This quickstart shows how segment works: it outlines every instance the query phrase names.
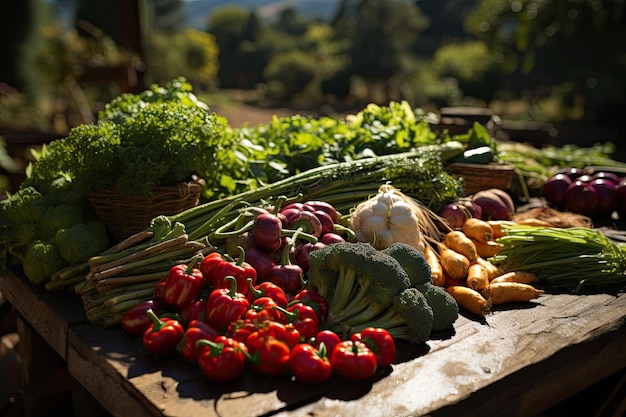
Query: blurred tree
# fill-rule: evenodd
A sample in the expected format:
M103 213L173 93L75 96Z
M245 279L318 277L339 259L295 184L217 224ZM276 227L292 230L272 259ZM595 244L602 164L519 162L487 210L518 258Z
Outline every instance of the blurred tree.
M481 0L477 8L466 18L467 31L486 40L492 49L500 50L507 59L506 64L512 77L523 81L518 88L526 88L535 84L559 85L570 82L575 93L585 98L587 120L604 121L618 121L623 124L623 114L626 109L626 9L624 0L563 0L553 1L531 0Z
M418 38L420 32L428 26L428 18L424 16L414 2L401 0L388 1L382 0L359 0L355 1L345 0L340 3L337 14L333 21L338 35L341 39L350 39L349 53L351 60L349 67L350 74L360 77L365 80L368 86L379 84L383 85L385 89L385 101L389 99L389 89L394 77L400 77L411 72L414 64L411 48Z
M315 77L317 67L318 63L314 56L306 52L297 50L276 54L270 61L265 71L265 76L268 82L270 97L274 99L285 100L292 100L298 96L298 94L303 93Z
M214 9L208 20L207 31L214 35L220 51L219 60L219 69L218 74L219 86L223 88L232 88L239 87L239 71L241 67L240 56L240 47L241 43L244 39L244 32L248 31L247 35L250 36L249 25L251 12L240 6L236 5L226 5Z
M426 57L432 57L434 53L440 46L453 42L475 39L475 37L464 30L464 20L467 15L477 4L479 0L450 0L442 1L416 0L416 4L424 15L428 17L430 24L420 34L419 42L416 42L413 46L413 51L417 54Z
M43 32L43 26L49 16L49 9L43 0L34 0L12 1L2 1L2 13L0 13L0 56L2 56L2 65L0 65L0 82L5 84L32 98L44 93L46 86L40 79L38 62L44 39Z

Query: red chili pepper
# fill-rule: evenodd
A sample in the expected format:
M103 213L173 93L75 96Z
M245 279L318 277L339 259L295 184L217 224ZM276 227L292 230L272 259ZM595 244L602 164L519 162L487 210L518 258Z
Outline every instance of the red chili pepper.
M178 320L170 318L159 318L151 309L145 313L153 320L153 324L146 330L142 336L142 341L145 347L152 353L158 355L165 355L176 351L177 346L181 341L184 334L184 329L182 325Z
M262 282L256 286L252 285L251 280L248 280L249 286L249 291L247 295L248 298L251 303L256 299L263 297L268 297L274 300L279 306L283 307L287 307L288 303L288 299L286 294L284 290L279 286L271 282L267 281Z
M233 380L241 376L245 368L247 360L247 347L243 344L233 339L223 336L219 336L213 341L202 339L196 342L200 350L198 358L198 363L200 368L208 378L214 381L221 382Z
M230 276L225 278L225 281L231 280L233 285L229 288L214 289L211 293L207 301L206 310L206 320L221 329L226 330L232 322L242 318L248 309L250 304L244 294L237 292L238 287L234 277Z
M173 266L169 271L165 285L164 297L166 302L180 308L182 308L190 304L198 298L204 285L204 279L201 271L194 266L202 259L202 255L198 255L193 257L188 264L181 264Z
M322 342L326 346L327 356L330 357L336 344L341 343L341 338L334 332L330 330L321 330L315 335L314 342L314 346L319 349Z
M303 338L306 340L316 335L319 330L319 322L317 314L313 308L301 303L291 304L286 310L276 306L276 309L282 312L285 316L288 323L292 323L298 330Z
M249 290L248 278L252 278L252 284L256 285L257 274L255 269L245 261L245 250L240 246L238 246L239 252L239 257L234 261L224 261L220 263L215 267L212 284L214 289L230 288L233 284L224 278L231 276L235 278L238 290L240 293L245 295Z
M326 353L327 351L325 345L321 345L320 349L306 343L302 343L294 347L291 351L289 362L289 367L291 372L297 380L307 383L319 383L327 381L332 375L333 369L330 361Z
M291 303L300 302L309 306L313 308L317 313L320 323L322 323L326 320L328 313L328 304L327 299L316 291L308 289L302 289L294 295Z
M331 355L330 360L334 371L340 376L345 379L352 380L361 380L372 376L375 372L377 368L377 362L375 354L363 343L359 341L346 340L339 343L335 346Z
M386 329L382 328L369 327L362 330L361 332L351 335L350 339L354 341L360 341L366 344L369 349L373 351L377 359L377 366L382 367L387 366L392 364L396 358L396 346L393 338Z
M218 264L228 260L220 253L215 251L206 255L202 261L200 265L200 269L204 277L205 281L205 285L212 285L215 270Z
M197 300L186 306L181 308L179 312L181 323L186 327L194 320L205 320L206 314L206 308L207 300Z
M258 374L265 375L276 376L286 374L289 370L290 347L283 341L268 335L263 334L259 338L258 342L251 345L246 344L250 352L251 369Z
M157 304L152 300L147 300L136 305L125 312L121 319L121 324L124 330L128 333L137 336L141 335L153 324L153 320L145 313L151 309L158 314L159 308Z
M209 323L199 320L192 320L185 331L182 339L178 345L177 349L186 361L194 363L197 362L198 356L200 351L195 342L201 339L215 340L219 336L223 335L221 331Z

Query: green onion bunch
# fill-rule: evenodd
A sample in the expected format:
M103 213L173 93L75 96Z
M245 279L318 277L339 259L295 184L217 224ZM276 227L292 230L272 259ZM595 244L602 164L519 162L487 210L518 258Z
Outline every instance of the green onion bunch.
M517 225L505 227L506 235L496 240L504 246L500 252L488 260L506 271L521 270L533 273L538 277L540 285L556 292L568 292L575 293L623 290L626 286L626 250L599 230L581 227L556 228Z

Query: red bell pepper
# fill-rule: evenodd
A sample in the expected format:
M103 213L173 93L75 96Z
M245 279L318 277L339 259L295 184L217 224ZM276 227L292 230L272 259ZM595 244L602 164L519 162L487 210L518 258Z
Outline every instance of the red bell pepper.
M245 295L249 290L248 278L252 278L252 284L256 285L257 274L255 269L245 261L245 250L239 245L239 256L233 261L223 261L216 266L214 271L212 284L214 289L230 288L234 284L224 278L231 276L235 278L237 291Z
M302 342L302 337L300 333L293 324L285 324L273 321L268 321L258 326L256 330L249 335L245 342L249 347L258 345L259 341L268 336L278 339L286 343L291 348Z
M180 308L182 308L190 304L198 298L204 285L204 279L201 270L196 268L196 264L202 259L202 255L198 255L193 257L188 264L179 264L172 267L168 273L165 285L164 297L166 302Z
M353 380L361 380L372 376L376 372L377 366L377 362L375 354L363 342L347 340L339 343L335 346L330 357L331 364L335 373L344 379Z
M304 340L306 340L316 335L319 330L319 320L317 314L313 308L301 303L296 303L290 305L286 310L279 307L274 308L283 313L288 323L292 323L297 328Z
M165 301L165 289L167 278L163 278L157 282L154 289L152 298L158 307L160 312L171 311L176 311L177 307Z
M171 318L159 318L151 309L145 313L153 320L153 324L146 330L142 336L142 341L145 347L152 353L158 355L164 355L169 354L175 351L184 334L184 329L182 325L178 320Z
M250 334L258 330L258 325L259 324L247 319L240 319L231 323L225 332L225 335L243 343L246 341Z
M256 286L252 285L252 281L250 279L248 280L249 286L249 291L247 295L250 302L253 303L255 299L263 297L268 297L274 300L279 306L283 307L287 307L288 303L288 299L286 294L284 290L280 287L272 282L266 281L262 282Z
M225 281L230 280L234 282L230 288L226 288L214 289L211 293L207 301L206 310L206 321L225 331L232 322L242 318L250 306L249 302L244 294L237 292L237 285L234 277L230 276L225 278Z
M247 361L247 348L244 344L225 336L219 336L213 341L202 339L196 342L200 350L198 361L199 367L208 378L217 382L221 382L233 380L241 376L245 368Z
M184 327L187 327L191 321L196 320L205 320L206 314L206 308L207 300L203 299L199 299L184 307L180 308L179 312L180 320Z
M313 342L314 346L320 349L320 345L323 343L325 345L328 358L332 353L335 345L341 342L341 339L338 334L330 330L320 330L315 336Z
M223 335L221 331L211 324L201 320L192 320L185 331L182 339L177 346L177 349L184 359L195 364L197 361L200 350L196 344L197 341L201 339L215 340L219 336Z
M251 363L251 367L254 372L263 375L278 376L287 373L289 369L290 348L288 344L283 341L271 336L262 333L255 343L245 343L251 353L249 359Z
M302 343L295 346L291 351L289 361L289 367L291 372L298 381L309 383L319 383L327 381L332 375L333 371L331 363L327 355L327 350L323 343L319 349L309 344Z
M267 297L260 297L255 300L251 305L248 311L251 318L255 315L251 312L253 311L258 312L256 317L257 321L263 321L263 319L267 319L280 322L282 323L286 323L286 319L283 313L279 310L280 306L271 298Z
M317 313L320 323L322 323L326 320L328 313L328 304L327 299L316 291L308 289L303 289L296 293L290 303L300 302L313 308Z
M215 270L218 264L222 262L228 261L229 260L219 252L215 251L206 255L202 261L200 265L200 269L204 277L206 285L212 285Z
M151 309L158 315L159 307L153 300L147 300L136 305L125 312L121 319L121 324L124 330L128 333L136 336L140 336L154 323L151 317L146 312Z
M354 341L358 340L366 344L369 349L373 351L377 359L377 366L382 367L387 366L392 364L396 358L396 346L393 338L386 329L382 328L369 327L362 330L361 332L351 335L350 339Z

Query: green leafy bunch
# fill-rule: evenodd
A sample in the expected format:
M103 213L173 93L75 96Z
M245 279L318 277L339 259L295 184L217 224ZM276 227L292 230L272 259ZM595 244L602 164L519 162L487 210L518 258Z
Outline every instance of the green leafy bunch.
M36 161L29 170L29 183L41 188L60 175L68 176L76 188L83 193L103 190L112 186L125 195L150 195L155 187L189 180L194 173L206 179L208 188L220 183L216 173L224 168L222 153L228 152L225 131L229 127L225 118L208 112L206 105L198 101L190 91L190 85L178 79L169 83L166 88L154 86L140 94L124 94L111 101L101 113L96 123L80 125L71 129L67 137L52 142L43 148Z

